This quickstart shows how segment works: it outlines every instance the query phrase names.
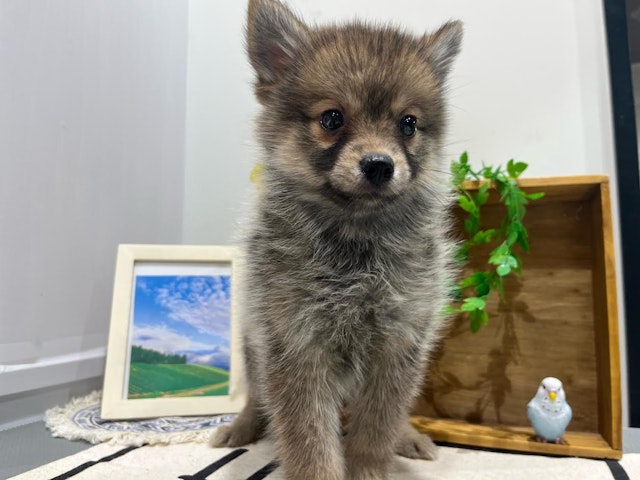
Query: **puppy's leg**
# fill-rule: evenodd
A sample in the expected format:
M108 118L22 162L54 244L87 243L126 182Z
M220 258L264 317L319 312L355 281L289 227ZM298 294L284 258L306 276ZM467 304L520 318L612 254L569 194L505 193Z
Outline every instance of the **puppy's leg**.
M435 460L437 457L437 447L428 435L420 433L407 422L403 422L398 432L398 437L395 444L395 452L404 457L414 459Z
M255 442L261 438L264 434L267 422L263 415L260 411L254 395L250 392L246 404L241 412L230 425L224 425L217 427L210 440L210 445L217 448L226 447L236 447Z
M389 465L393 458L398 445L407 439L402 440L401 434L407 434L406 430L407 414L416 390L416 379L421 377L422 358L420 346L411 344L399 336L381 339L371 359L371 363L362 387L359 393L350 404L350 422L345 440L345 457L351 480L386 480Z
M345 471L340 438L340 408L342 404L341 396L336 388L335 373L331 371L327 361L318 356L312 359L313 353L307 351L299 353L293 357L283 358L268 367L267 387L269 392L268 397L268 408L272 414L270 420L271 430L274 436L281 465L287 479L292 480L345 480Z
M243 409L233 422L229 425L224 425L216 428L210 440L211 447L236 447L252 443L260 439L264 435L268 421L262 410L256 394L258 371L256 363L256 356L250 345L249 339L244 338L244 355L246 371L248 379L248 389L247 402Z

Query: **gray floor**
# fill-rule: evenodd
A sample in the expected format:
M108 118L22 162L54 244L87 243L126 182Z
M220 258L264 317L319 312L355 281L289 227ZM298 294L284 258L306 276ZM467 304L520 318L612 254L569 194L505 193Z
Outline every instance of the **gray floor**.
M43 422L36 423L0 432L0 479L5 479L59 459L79 452L92 446L84 442L74 442L62 439L53 438L45 427Z
M0 479L8 478L61 458L74 454L92 446L88 443L80 442L73 442L62 439L57 439L52 437L42 422L27 425L0 432ZM624 429L624 453L640 453L640 427L631 429Z

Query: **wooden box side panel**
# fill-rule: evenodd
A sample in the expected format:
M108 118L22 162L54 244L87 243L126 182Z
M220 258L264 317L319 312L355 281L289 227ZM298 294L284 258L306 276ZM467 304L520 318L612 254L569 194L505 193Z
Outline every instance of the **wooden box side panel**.
M594 414L603 398L598 392L598 370L595 348L593 284L594 234L592 201L574 195L568 199L558 194L554 200L530 205L526 220L530 235L532 252L524 257L524 272L522 276L510 279L506 284L507 306L495 301L489 305L490 323L477 334L471 333L466 319L455 319L449 334L434 357L426 381L426 386L416 405L415 414L428 417L456 419L475 424L512 426L527 426L526 405L534 394L541 379L546 376L555 376L563 380L574 414L570 431L599 432L598 418ZM489 205L484 213L487 224L498 225L503 215L501 205ZM471 265L475 269L487 268L482 261Z
M598 412L599 428L601 434L614 449L622 449L621 390L617 301L613 231L610 202L609 182L603 182L599 194L593 198L593 224L594 254L593 265L594 303L597 367L599 386Z

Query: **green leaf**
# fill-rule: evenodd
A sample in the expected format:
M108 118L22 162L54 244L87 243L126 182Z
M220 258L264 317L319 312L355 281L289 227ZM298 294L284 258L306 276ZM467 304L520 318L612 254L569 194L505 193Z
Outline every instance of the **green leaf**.
M464 223L465 229L469 234L473 235L479 230L480 226L480 222L479 217L475 214L466 219Z
M489 195L488 191L489 189L489 183L483 183L479 188L475 198L475 203L479 206L483 205L487 202Z
M485 166L482 170L481 172L483 177L486 179L492 179L493 177L493 171L491 167L489 166Z
M513 178L517 178L528 168L528 164L521 162L515 162L512 158L507 164L507 170L509 177Z
M457 197L458 203L461 208L465 211L469 213L474 213L477 211L477 207L475 203L470 199L463 195L459 194Z
M521 221L524 217L525 213L526 198L520 194L520 191L517 186L509 186L503 196L503 200L506 206L507 204L508 218L511 222Z
M517 220L512 220L507 229L506 228L506 233L510 235L512 233L514 233L519 234L524 228L524 227L521 221Z
M477 333L484 324L485 326L488 322L488 313L484 310L476 310L469 313L470 321L470 328L473 333Z
M492 251L489 258L488 263L496 265L504 264L503 257L509 253L509 248L506 243L502 243L496 248Z
M491 290L491 288L488 282L484 282L486 283L480 283L476 286L475 290L476 296L480 297L484 297L488 296Z
M468 163L468 154L465 150L461 155L459 161L462 165L467 165Z
M518 243L523 250L528 253L530 252L530 247L528 241L528 233L525 227L523 225L522 228L518 236Z
M468 288L477 286L478 284L487 283L488 281L488 277L489 273L481 272L475 272L468 276L464 278L458 282L458 285L463 288Z
M464 299L462 306L460 307L461 311L471 312L475 310L482 310L485 308L486 302L483 298L477 297L469 297Z
M502 277L507 276L511 271L511 267L507 264L501 264L496 268L496 272Z
M454 186L459 188L466 178L469 168L469 167L458 162L452 162L450 168L452 176L452 181Z
M447 315L454 315L462 312L461 311L461 310L451 305L447 305L444 309L444 314Z
M507 231L508 237L507 241L512 247L516 241L525 252L529 252L528 233L522 222L519 220L515 220L507 227ZM514 234L516 239L513 243L514 236Z
M464 278L458 282L458 284L462 289L467 288L474 287L477 285L479 281L478 276L483 274L479 273L476 273Z
M461 291L462 290L470 288L474 288L477 297L485 297L489 294L491 289L490 282L490 273L486 272L475 272L469 276L459 281L458 285Z
M538 193L525 194L526 198L530 200L537 200L545 196L544 192L536 192Z
M483 230L479 231L473 236L472 241L475 244L483 244L491 242L495 237L498 233L496 229L489 229L487 230Z
M501 170L495 175L494 176L494 181L498 184L498 188L504 188L508 183L508 178Z
M523 274L522 273L521 261L518 258L518 265L512 268L512 271L519 275Z
M517 177L521 176L524 171L528 168L528 164L524 162L517 162L514 167L517 174L516 177Z

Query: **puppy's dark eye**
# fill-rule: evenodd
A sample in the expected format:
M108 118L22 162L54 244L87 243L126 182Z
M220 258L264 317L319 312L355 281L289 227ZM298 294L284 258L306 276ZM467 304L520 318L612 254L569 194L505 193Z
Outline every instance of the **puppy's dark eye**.
M342 113L338 110L327 110L321 114L320 123L322 127L326 130L331 131L335 131L341 128L344 124L344 118Z
M406 115L400 120L398 124L398 128L401 134L405 136L410 137L414 135L416 131L417 127L417 120L415 116L411 115Z

